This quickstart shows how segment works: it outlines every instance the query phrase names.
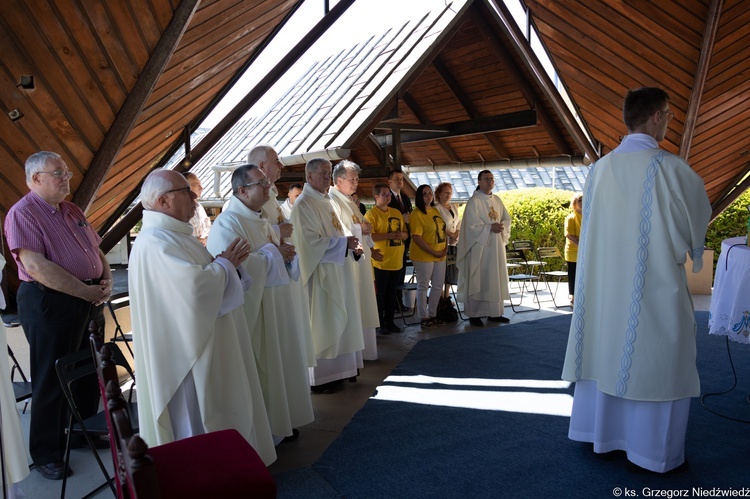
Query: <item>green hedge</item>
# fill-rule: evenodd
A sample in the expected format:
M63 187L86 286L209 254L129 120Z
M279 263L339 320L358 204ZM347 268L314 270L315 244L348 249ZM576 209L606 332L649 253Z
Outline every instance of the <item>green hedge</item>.
M528 189L508 191L499 194L511 217L511 236L510 241L525 239L531 240L536 248L540 247L557 246L563 254L565 242L564 222L567 215L571 212L570 202L575 193L569 191L547 188ZM550 263L550 269L555 270L564 266L564 261Z
M750 191L746 191L741 195L717 217L709 224L706 239L706 247L710 249L714 250L714 271L721 249L721 242L727 238L747 235L747 223L749 214L746 207L750 204Z

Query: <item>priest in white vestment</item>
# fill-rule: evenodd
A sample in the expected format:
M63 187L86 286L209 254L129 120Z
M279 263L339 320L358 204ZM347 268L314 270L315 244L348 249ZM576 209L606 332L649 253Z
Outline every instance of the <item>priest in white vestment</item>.
M358 260L354 266L356 273L362 316L362 322L365 347L362 353L364 360L377 360L378 356L376 336L376 331L380 324L375 291L372 258L382 260L382 256L378 250L372 251L374 244L371 237L372 227L362 215L358 205L354 203L352 196L356 191L358 184L360 167L351 161L345 160L336 165L333 171L333 187L328 191L338 217L344 227L346 235L353 235L361 241L364 252L363 257Z
M303 186L300 184L295 183L290 185L288 191L288 196L286 200L280 206L282 213L287 221L291 216L291 212L295 201L297 197L301 194Z
M583 219L579 246L574 309L562 378L576 383L568 438L593 443L594 453L625 451L633 472L641 468L660 473L682 467L690 399L701 394L696 363L696 323L685 270L686 254L692 255L694 273L701 269L706 229L712 212L702 180L683 159L658 147L672 117L667 93L654 87L630 90L625 98L623 115L628 131L620 146L592 166L583 193Z
M509 299L508 275L506 262L505 249L510 237L511 225L511 218L499 197L493 194L494 176L489 170L483 170L478 175L478 188L465 206L461 223L462 233L457 245L457 256L458 280L457 293L458 301L464 303L464 311L470 318L470 325L483 326L482 317L487 317L490 322L508 323L509 319L504 316L504 300Z
M138 375L138 406L140 434L149 445L158 445L195 435L231 428L238 430L256 450L266 464L273 462L276 457L259 381L248 373L257 372L248 329L243 315L229 313L244 303L244 291L239 266L251 252L248 243L238 238L214 259L202 244L194 238L188 221L193 214L195 197L183 176L174 171L158 170L149 175L144 183L141 194L144 211L142 228L133 246L129 262L129 282L136 368Z
M268 220L261 216L260 210L269 197L270 182L256 165L242 165L233 172L232 179L233 194L226 209L215 220L207 245L209 252L217 254L237 237L247 240L252 252L242 266L253 278L242 309L251 332L253 348L269 420L275 441L295 435L294 429L314 421L308 377L308 362L305 350L310 341L310 327L309 316L290 312L289 304L293 301L290 282L299 279L299 268L294 246L288 243L281 243Z
M0 320L0 374L0 423L0 451L3 461L4 475L0 475L0 491L5 490L9 492L8 498L25 497L19 486L20 482L29 475L29 470L26 443L22 429L20 416L17 409L15 396L10 377L9 355L7 353L7 332L4 325ZM0 309L4 309L6 305L4 293L0 290ZM6 262L2 254L0 254L0 277ZM0 246L4 243L0 237Z
M262 205L261 214L269 222L276 233L281 243L292 241L293 225L289 219L291 215L285 215L278 201L278 190L275 184L280 178L283 164L274 148L266 144L262 144L253 147L248 154L247 163L257 165L272 184L269 193L269 199ZM304 318L309 321L310 314L309 299L307 288L300 280L291 280L290 285L292 294L291 300L288 304L288 310L294 310L297 318ZM313 367L317 365L310 335L303 334L307 342L305 351L308 361L308 367ZM301 194L302 185L297 184L300 189Z
M364 250L355 236L346 236L341 222L335 212L328 194L331 183L331 164L328 160L316 158L307 162L305 172L307 181L292 210L293 240L300 260L301 282L308 286L310 303L312 336L318 365L311 369L311 385L316 391L325 389L326 385L357 376L358 363L356 353L364 349L360 302L354 266Z

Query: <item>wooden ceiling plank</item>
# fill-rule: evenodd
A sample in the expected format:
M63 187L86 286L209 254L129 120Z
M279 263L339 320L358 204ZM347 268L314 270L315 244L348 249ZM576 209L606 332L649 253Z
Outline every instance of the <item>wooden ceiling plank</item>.
M247 112L268 90L305 52L356 0L340 0L269 72L258 84L253 87L227 115L192 149L191 160L195 162L202 158ZM141 217L143 208L140 202L108 231L102 242L102 246L105 250L111 248L122 239Z
M712 0L708 17L706 21L706 27L699 59L690 97L688 103L684 128L682 134L679 150L679 154L684 160L688 161L703 93L711 61L711 56L717 33L723 4L723 0Z
M179 42L182 35L189 24L200 0L183 0L174 14L172 20L160 39L159 43L143 69L135 85L130 92L87 172L82 184L75 192L73 200L83 211L87 211L133 127L157 82Z
M538 61L504 5L493 0L484 0L488 3L493 3L495 10L489 5L485 5L493 18L495 13L500 16L498 23L507 39L512 43L534 77L536 85L529 84L522 72L517 68L511 55L507 53L505 48L484 18L477 10L472 11L472 20L482 34L490 43L494 51L513 78L526 99L530 107L537 110L539 121L544 125L553 141L557 146L560 154L572 154L573 152L547 112L541 104L544 99L536 97L533 89L539 86L554 109L563 122L565 127L580 149L586 153L592 160L598 159L598 155L585 137L564 103L559 98L559 94L542 67L538 65Z
M401 97L404 103L415 116L420 123L427 124L431 124L430 120L427 119L423 111L412 95L408 91ZM449 144L448 142L442 139L439 139L435 141L446 156L449 161L459 163L461 162L457 154Z
M451 92L458 101L466 114L472 119L479 119L479 113L460 85L443 62L439 55L432 60L432 65L436 70L438 74ZM489 144L498 158L504 158L511 156L500 138L486 133L481 134Z

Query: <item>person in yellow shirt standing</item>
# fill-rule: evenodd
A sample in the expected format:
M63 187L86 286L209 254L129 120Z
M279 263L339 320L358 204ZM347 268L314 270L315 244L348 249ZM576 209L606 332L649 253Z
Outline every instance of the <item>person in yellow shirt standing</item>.
M571 201L571 207L574 211L566 217L565 224L565 236L566 238L564 252L564 256L567 263L569 295L571 306L574 304L574 294L576 274L576 266L578 251L578 244L580 235L582 218L582 194L576 194Z
M440 320L436 318L437 308L442 293L445 277L447 247L446 224L433 202L433 191L429 185L421 185L417 190L415 201L417 209L412 212L410 219L411 234L413 243L410 250L410 257L414 265L415 274L417 279L417 306L422 327L435 327L445 324ZM431 286L428 302L427 289Z
M403 255L405 247L404 241L408 236L403 217L400 211L388 206L391 199L391 192L388 185L384 183L378 183L373 188L373 196L376 203L375 207L365 214L365 218L372 226L371 236L374 243L374 249L379 250L383 257L381 261L372 260L376 290L376 297L381 325L379 332L383 334L398 333L402 329L393 323L396 303L396 286L400 284L403 261Z

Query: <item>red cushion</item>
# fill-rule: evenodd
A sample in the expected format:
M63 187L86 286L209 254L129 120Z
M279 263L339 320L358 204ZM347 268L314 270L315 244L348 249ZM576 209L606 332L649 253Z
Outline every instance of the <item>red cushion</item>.
M276 485L266 467L254 449L236 430L230 429L197 436L150 448L148 452L155 464L162 496L166 498L246 497L269 498L276 498Z

